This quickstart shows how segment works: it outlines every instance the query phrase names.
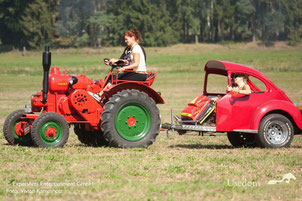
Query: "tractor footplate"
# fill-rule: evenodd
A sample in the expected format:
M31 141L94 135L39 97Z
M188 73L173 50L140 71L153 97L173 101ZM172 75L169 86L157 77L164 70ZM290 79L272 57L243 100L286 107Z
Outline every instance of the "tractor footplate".
M212 126L208 126L192 125L185 125L183 124L179 126L182 128L178 130L196 131L201 131L212 132L216 132L216 127ZM177 130L179 129L174 129Z
M216 127L214 126L208 126L194 125L190 125L184 124L178 125L166 123L164 124L162 124L161 127L163 129L174 130L179 131L177 130L190 131L197 131L212 132L216 132Z

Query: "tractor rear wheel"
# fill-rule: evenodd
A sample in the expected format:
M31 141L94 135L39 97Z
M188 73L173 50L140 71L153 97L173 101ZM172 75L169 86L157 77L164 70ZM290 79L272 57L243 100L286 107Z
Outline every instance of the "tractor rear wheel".
M50 112L46 112L48 113L43 113L38 117L37 117L33 123L31 131L31 137L35 146L42 147L63 147L66 143L68 139L69 135L69 127L67 121L60 115L56 113Z
M104 137L102 132L100 131L86 131L84 126L86 125L82 124L75 124L74 127L74 131L77 136L79 141L84 144L88 146L98 147L99 146L108 146L108 143Z
M29 146L33 144L31 138L30 133L24 133L23 130L20 130L21 125L23 124L27 124L29 123L28 120L24 119L25 120L21 119L21 116L26 112L23 110L17 110L13 112L6 118L6 119L4 123L3 130L4 136L7 141L10 145L16 145L16 144L25 146Z
M228 132L227 135L229 141L233 146L237 148L242 147L257 147L258 145L256 141L256 136L255 134L243 133L232 132Z
M147 147L152 144L160 131L160 118L159 111L153 99L149 97L146 93L136 90L124 90L119 92L111 97L104 107L104 111L101 118L101 126L103 130L105 139L108 141L110 146L127 148L132 147Z
M290 120L286 117L280 114L270 114L263 118L260 123L258 134L256 139L261 148L276 148L289 147L294 137L294 131L293 126Z

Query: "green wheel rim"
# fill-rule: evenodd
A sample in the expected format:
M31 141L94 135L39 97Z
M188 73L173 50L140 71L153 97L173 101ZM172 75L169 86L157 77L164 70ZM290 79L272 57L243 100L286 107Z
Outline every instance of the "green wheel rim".
M39 131L41 139L45 144L50 145L54 145L60 142L63 136L63 128L60 123L53 121L49 121L42 125Z
M19 142L23 142L25 143L31 141L30 133L26 134L27 135L21 136L17 135L16 131L15 130L16 125L20 122L21 122L20 118L19 120L15 121L13 127L12 126L12 131L14 139L15 139Z
M121 137L129 141L137 141L143 139L148 133L150 129L151 125L151 119L150 114L146 107L141 104L135 102L126 104L119 109L116 116L115 122L115 126L118 133Z

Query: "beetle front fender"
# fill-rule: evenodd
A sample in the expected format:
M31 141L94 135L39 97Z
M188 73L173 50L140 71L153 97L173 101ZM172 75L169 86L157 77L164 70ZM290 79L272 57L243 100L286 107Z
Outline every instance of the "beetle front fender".
M270 100L258 106L253 115L250 126L250 129L257 130L258 130L261 119L267 114L274 111L281 111L286 113L292 117L296 124L301 130L302 128L302 115L298 108L292 103L287 101L281 100Z

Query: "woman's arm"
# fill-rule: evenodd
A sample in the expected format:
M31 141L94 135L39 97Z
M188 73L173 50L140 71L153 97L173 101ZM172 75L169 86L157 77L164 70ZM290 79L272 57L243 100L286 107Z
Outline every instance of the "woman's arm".
M105 60L104 59L104 64L107 65L112 64L118 61L120 59L111 58L113 59Z
M226 93L227 92L233 91L232 90L233 88L231 86L227 85Z
M140 56L140 54L138 53L133 53L134 60L132 64L127 66L125 66L119 69L119 70L117 71L122 72L126 70L130 70L135 68L139 66Z
M238 91L238 93L247 95L251 94L251 90L249 86L249 85L246 84L243 89Z

